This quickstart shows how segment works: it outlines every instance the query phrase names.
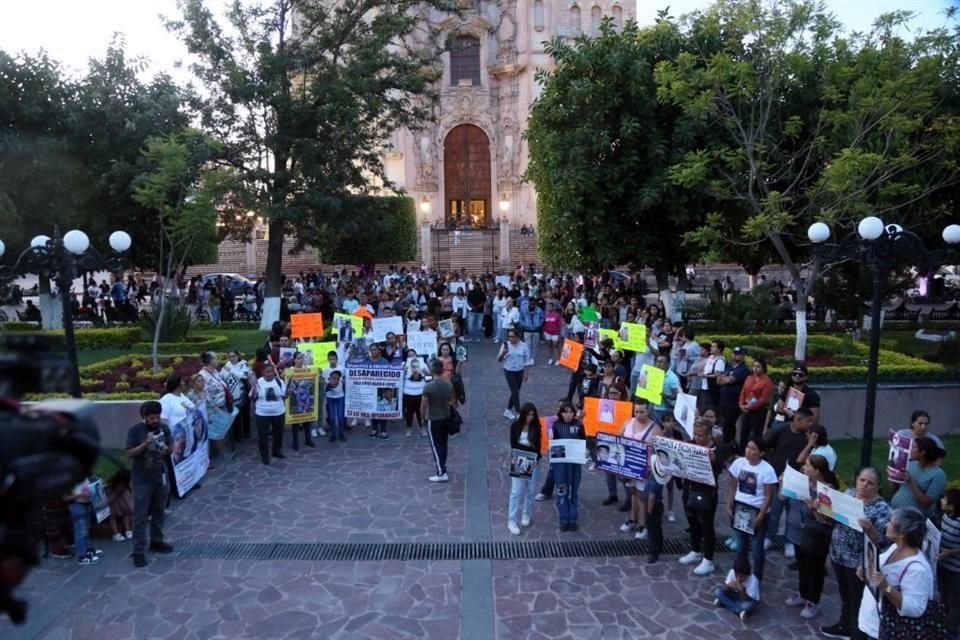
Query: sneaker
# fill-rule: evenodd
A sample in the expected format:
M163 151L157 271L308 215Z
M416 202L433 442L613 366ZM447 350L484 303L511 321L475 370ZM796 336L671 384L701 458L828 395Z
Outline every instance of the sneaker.
M513 419L513 415L512 410L509 409L505 410L503 414L504 418L509 419Z
M151 542L149 546L149 550L157 553L166 554L172 553L174 549L173 546L168 543L164 542Z
M95 548L91 549L90 549L89 553L98 558L104 555L104 551L102 549Z
M681 565L691 565L700 562L703 558L702 553L693 551L691 551L678 559Z
M146 558L144 554L134 554L133 557L134 567L141 568L147 566L147 562Z
M674 523L676 522L676 517L673 511L668 511L666 515L667 522Z
M769 538L765 538L764 543L764 550L766 551L770 550L773 546L773 540Z
M819 605L809 602L807 602L804 607L800 614L802 618L807 619L811 619L819 615L820 611Z
M704 558L700 563L693 571L694 575L701 576L705 576L710 574L714 572L715 568L713 561Z
M636 522L631 520L627 520L626 522L619 526L619 530L624 533L628 533L636 529Z
M748 616L748 615L747 611L741 611L738 616L739 617L741 621L745 622Z
M839 623L833 625L820 627L820 633L824 636L832 638L849 639L851 636L843 624Z
M78 558L78 564L83 565L91 565L96 563L100 561L100 557L89 552Z
M590 461L587 466L587 470L589 471L593 471L597 468L595 462L591 461Z
M618 503L618 497L614 495L610 496L609 496L601 503L603 506L607 506Z
M126 541L126 539L123 534L119 533L117 533L112 536L112 540L116 542L122 542Z
M784 551L784 556L788 559L794 559L796 556L795 544L789 542L785 544Z
M448 482L448 476L445 472L444 474L440 474L429 477L428 481L435 483L443 483Z
M520 535L521 531L519 527L516 522L511 520L507 523L507 527L511 534L516 535Z
M553 363L553 359L551 358L549 359L548 360L547 365L552 365Z
M378 436L378 432L374 430L375 431L371 431L368 435L369 438L376 439Z
M640 530L635 533L634 538L638 540L646 540L648 537L648 531L644 528L640 528Z
M133 532L131 531L126 531L124 534L126 540L132 540L133 538Z
M807 601L800 594L795 592L788 597L785 601L785 605L789 607L795 607L807 604Z
M409 438L410 437L412 436L412 429L406 429L405 432L405 437Z
M720 600L718 599L714 599L713 602L714 606L720 606Z
M389 437L386 431L383 432L379 434L379 438L385 440L389 438Z
M554 362L554 366L560 366L560 364L561 364L559 360L556 360L558 361Z
M547 500L548 496L541 492L536 495L534 499L535 501L539 501L541 502Z
M522 516L520 524L524 527L529 527L531 524L531 518L530 514L526 513L525 512Z

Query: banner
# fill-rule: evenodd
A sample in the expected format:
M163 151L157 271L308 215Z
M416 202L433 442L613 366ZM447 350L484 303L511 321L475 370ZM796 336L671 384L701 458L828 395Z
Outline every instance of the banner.
M550 463L561 463L586 464L586 441L578 439L557 439L550 442L549 449Z
M696 417L696 411L697 397L693 395L687 394L679 390L675 406L674 413L676 420L682 427L685 431L688 438L693 439L693 428Z
M286 381L290 394L286 401L286 423L290 425L315 422L319 419L318 390L319 372L315 369L294 369L287 372Z
M644 364L637 383L635 394L637 397L646 399L653 404L658 405L662 404L662 395L665 378L665 371L652 365Z
M810 499L810 479L803 473L787 464L782 477L782 486L781 491L782 495L786 497L805 501Z
M103 480L98 478L98 479L89 483L90 499L91 506L96 518L98 524L109 518L111 512Z
M615 343L615 347L619 350L626 350L639 353L643 353L647 351L647 329L644 324L623 322L620 326Z
M171 427L171 433L173 444L171 451L171 459L178 494L181 498L203 478L209 468L209 453L206 417L201 410L193 410L181 421Z
M554 415L552 416L540 417L539 419L541 427L541 450L540 452L542 456L547 456L549 452L549 447L551 430L554 423L558 418Z
M398 419L402 415L399 401L401 396L404 363L374 363L362 362L347 363L346 372L346 400L345 415L349 418L380 419L387 420Z
M337 350L337 342L320 342L318 343L302 343L297 347L300 352L304 354L304 365L309 368L317 368L321 369L326 367L328 363L327 357L329 352Z
M354 316L342 313L335 313L333 321L332 333L338 336L338 342L352 342L355 337L363 336L363 318L358 316ZM340 336L340 330L346 323L350 323L350 327L349 331L350 335L348 337Z
M436 331L425 331L409 332L406 337L408 349L412 350L419 356L423 358L431 358L436 356L438 352L438 337Z
M888 464L887 469L888 478L890 482L900 484L904 482L907 469L909 462L910 452L912 445L912 436L901 435L895 430L891 429L888 436L889 448Z
M616 350L617 332L612 329L604 329L602 328L598 330L599 332L599 337L598 342L602 342L602 340L606 339L610 339Z
M291 338L317 338L324 336L324 330L322 314L318 313L299 313L290 315L291 329Z
M649 447L647 443L621 436L603 432L596 433L597 440L596 453L596 468L605 471L621 476L643 481L647 479L647 473L649 457Z
M600 332L599 322L590 322L585 324L585 331L584 335L583 346L588 349L596 349L599 342L599 330Z
M859 532L863 531L858 520L865 518L862 500L838 491L823 483L818 481L817 487L818 512L830 518Z
M442 320L438 323L439 337L445 339L454 338L456 335L456 331L454 321L451 317L448 319Z
M468 287L466 282L458 281L454 282L448 282L448 289L450 293L455 294L457 293L458 289L462 289L465 294L468 292Z
M569 339L565 338L560 357L560 364L574 371L578 371L584 348L584 345Z
M399 316L392 316L394 317L376 318L372 319L372 337L375 342L385 342L387 339L387 333L392 333L396 336L402 336L404 332L403 323L403 318Z
M532 479L537 462L537 453L518 449L512 449L510 461L510 476L526 479Z
M584 398L583 421L585 431L588 436L595 436L599 431L612 432L617 432L625 421L632 417L633 406L631 402L587 397Z
M661 436L654 437L653 447L655 452L655 458L653 463L655 475L664 477L672 476L711 486L716 486L716 480L714 476L709 456L709 448Z
M510 276L506 275L499 275L495 277L495 285L502 286L509 291L512 285L512 281Z

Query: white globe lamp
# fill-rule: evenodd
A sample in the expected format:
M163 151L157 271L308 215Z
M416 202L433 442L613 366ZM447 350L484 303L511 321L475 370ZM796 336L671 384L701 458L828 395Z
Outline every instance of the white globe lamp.
M942 235L943 240L948 244L956 244L960 243L960 225L956 224L951 224L944 228Z
M32 248L45 247L50 240L50 237L45 235L38 235L31 240L30 245Z
M109 237L109 243L112 249L117 252L120 253L126 252L131 247L132 241L128 233L124 231L114 231Z
M808 229L807 236L812 243L819 244L824 242L829 239L831 232L829 226L822 222L814 222Z
M63 238L63 246L70 252L77 255L82 254L89 248L90 244L89 236L82 231L74 229L66 233Z
M874 216L869 216L860 221L858 225L858 234L865 240L871 241L879 238L885 232L885 226L882 220Z

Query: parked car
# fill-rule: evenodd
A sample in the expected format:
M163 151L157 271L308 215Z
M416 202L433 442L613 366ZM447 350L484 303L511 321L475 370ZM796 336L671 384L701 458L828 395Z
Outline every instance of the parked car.
M208 284L215 284L218 277L222 278L225 285L236 297L242 294L247 287L254 288L255 282L246 277L236 273L212 273L201 276L201 282L204 287Z

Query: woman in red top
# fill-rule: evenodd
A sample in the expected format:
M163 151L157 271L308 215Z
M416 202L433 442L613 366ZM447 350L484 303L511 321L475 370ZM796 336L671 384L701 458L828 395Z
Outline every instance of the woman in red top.
M764 426L768 408L773 394L774 386L772 380L767 374L767 363L763 358L759 358L754 361L751 374L745 380L739 398L739 406L742 412L740 443L739 451L743 452L748 441L752 438L762 439Z
M560 362L561 346L561 332L563 324L563 319L555 304L548 301L544 317L543 332L545 341L547 341L552 356L548 361L548 365L554 364L559 366Z

